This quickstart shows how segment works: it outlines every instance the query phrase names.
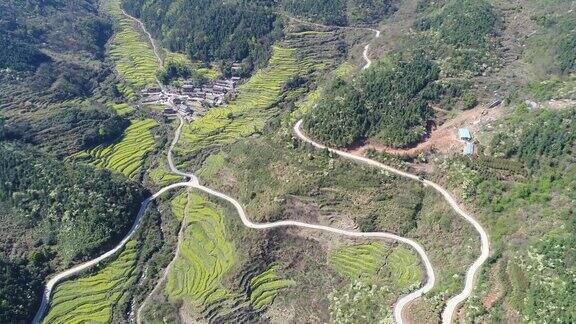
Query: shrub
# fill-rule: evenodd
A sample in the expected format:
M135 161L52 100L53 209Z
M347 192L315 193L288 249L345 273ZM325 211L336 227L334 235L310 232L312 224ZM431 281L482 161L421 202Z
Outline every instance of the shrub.
M471 92L467 92L463 97L462 99L463 101L463 108L466 110L471 109L477 106L478 102L477 98L475 94Z

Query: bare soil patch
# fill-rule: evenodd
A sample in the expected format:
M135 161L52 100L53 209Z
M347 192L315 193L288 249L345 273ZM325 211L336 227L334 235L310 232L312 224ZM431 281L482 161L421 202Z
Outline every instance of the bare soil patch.
M471 110L463 111L453 118L445 122L438 126L432 128L430 135L421 142L412 147L406 148L394 148L383 145L371 139L357 146L346 149L350 153L361 156L366 154L368 150L374 149L379 152L384 152L395 155L404 156L415 157L422 153L436 152L442 154L446 154L459 152L463 149L464 143L457 137L458 128L464 127L470 129L473 135L485 126L498 119L503 113L503 108L499 107L489 109L485 106L479 106Z

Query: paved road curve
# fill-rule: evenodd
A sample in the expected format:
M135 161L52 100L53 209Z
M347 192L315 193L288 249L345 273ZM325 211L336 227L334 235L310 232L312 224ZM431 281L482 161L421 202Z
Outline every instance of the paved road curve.
M43 292L41 304L32 323L40 323L48 307L51 295L54 288L59 282L76 275L111 257L121 250L132 237L140 225L142 218L149 203L167 191L178 188L187 187L196 189L226 201L235 207L244 225L249 228L256 229L269 229L281 227L298 227L329 232L352 237L373 238L393 240L404 243L412 247L419 255L426 271L427 281L424 286L409 294L402 297L394 304L394 318L397 323L403 323L402 313L406 305L432 289L435 283L435 274L431 263L423 248L415 241L386 232L363 232L349 231L322 225L312 224L289 220L270 223L254 223L248 218L239 202L226 194L222 193L201 185L194 174L179 171L174 165L172 152L179 139L184 121L180 117L180 123L168 151L168 164L172 172L188 179L190 181L172 184L163 188L150 197L143 201L134 223L127 235L111 250L94 259L57 274L48 281ZM303 134L300 128L302 122L301 120L294 126L294 131L299 138L321 149L326 148L339 155L355 161L383 169L414 180L421 181L425 185L431 186L441 193L455 211L471 222L480 234L482 242L482 256L468 269L465 289L458 295L449 300L442 318L444 323L451 323L452 314L459 304L469 296L473 289L475 275L488 256L488 240L487 235L478 222L461 210L451 195L438 185L427 180L421 180L414 175L366 158L360 157L341 151L328 148L312 140ZM127 16L138 22L150 38L155 53L160 64L162 61L151 36L145 29L143 23L123 12ZM369 45L365 47L364 57L367 62L364 69L370 66L371 61L368 57ZM371 29L376 32L376 37L381 36L379 31Z
M442 323L451 323L453 315L457 308L464 300L470 296L474 287L475 278L481 267L487 259L489 255L489 242L488 235L479 222L463 210L452 196L443 188L439 185L429 180L421 179L417 176L397 169L368 158L358 156L339 150L329 148L312 140L302 132L301 128L302 120L299 120L294 127L294 133L302 140L310 144L319 149L326 149L345 158L364 164L379 168L422 183L426 186L430 186L440 193L448 203L452 209L470 223L479 234L481 241L481 254L469 268L466 274L465 286L462 292L448 300L445 308L442 314Z
M454 210L469 222L479 234L481 243L481 251L480 255L468 269L466 275L464 289L457 295L448 300L442 314L442 323L448 324L451 323L455 312L460 304L471 295L475 284L475 279L482 266L489 257L490 250L488 234L477 220L462 210L455 200L444 188L433 182L426 180L421 180L417 177L413 175L384 165L380 163L375 164L371 163L369 159L362 158L362 160L355 159L353 155L340 151L334 151L345 157L353 159L357 161L385 169L405 177L420 181L426 186L430 186L440 193ZM364 48L363 56L366 63L362 69L364 70L370 67L372 62L368 55L370 47L370 42ZM295 129L301 138L305 138L310 143L314 142L303 134L300 130L301 120L296 124ZM375 31L375 38L380 37L380 30L370 29Z
M404 306L413 300L432 289L435 283L435 274L431 263L423 248L415 241L389 233L381 232L363 232L349 231L322 225L312 224L296 221L289 220L270 223L253 223L247 216L242 206L238 201L227 195L204 186L200 185L195 177L191 177L191 181L177 183L164 187L152 196L146 199L142 204L135 221L131 229L124 239L115 247L111 250L94 259L81 264L56 275L47 283L42 298L42 303L34 319L33 323L40 323L48 307L52 291L57 283L80 273L111 257L121 250L124 246L132 237L140 225L142 218L149 203L167 191L178 188L187 187L197 189L211 195L227 201L235 207L240 217L242 222L246 227L254 229L269 229L281 227L298 227L324 231L352 237L373 238L385 239L398 241L409 245L418 253L422 260L426 271L427 281L425 285L419 289L399 299L394 308L394 317L397 323L403 323L402 314ZM180 132L176 131L174 140L169 150L169 160L171 161L171 151L179 138ZM179 130L184 122L181 118Z

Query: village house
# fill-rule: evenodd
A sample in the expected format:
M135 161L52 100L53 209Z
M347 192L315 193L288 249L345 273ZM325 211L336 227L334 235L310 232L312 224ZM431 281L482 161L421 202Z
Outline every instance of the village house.
M150 88L143 91L143 103L169 104L175 107L168 107L164 109L164 115L170 115L179 114L188 122L192 121L196 118L202 116L212 107L224 105L228 101L236 96L235 86L242 80L238 77L233 77L229 79L219 79L209 84L205 84L201 86L196 86L188 81L183 82L181 86L171 89L175 94L168 95L161 92L160 88Z
M163 112L164 112L165 115L172 115L176 114L176 111L171 107L166 107Z
M463 140L468 141L472 139L472 137L470 131L466 128L462 128L458 129L458 136L460 140Z
M473 155L475 150L475 146L474 143L470 142L467 142L463 150L463 154L467 156L469 156Z

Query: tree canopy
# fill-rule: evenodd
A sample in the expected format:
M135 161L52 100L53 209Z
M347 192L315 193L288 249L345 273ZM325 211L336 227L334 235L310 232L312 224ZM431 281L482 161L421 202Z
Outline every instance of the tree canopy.
M412 58L404 59L383 60L376 63L370 68L363 72L357 80L349 82L339 79L332 84L320 101L305 118L304 125L313 136L332 145L341 146L352 145L355 141L373 137L385 144L396 147L405 146L420 140L425 133L427 124L431 114L427 104L423 97L424 89L432 82L438 78L439 69L436 65L420 54Z
M308 19L312 21L330 25L346 26L351 25L367 25L377 23L395 10L391 0L284 0L281 2L282 8L292 15Z
M0 322L26 322L40 299L41 285L48 274L69 264L88 259L117 242L131 225L146 192L140 185L103 170L97 170L89 166L72 165L55 159L26 145L0 141L0 244Z
M276 16L271 7L274 1L234 1L230 2L195 0L177 0L173 1L153 0L127 0L122 3L128 11L142 19L153 33L171 50L189 54L191 59L209 62L219 60L240 61L246 59L263 64L269 57L269 48L275 38L274 32L281 33L281 28L275 24Z

